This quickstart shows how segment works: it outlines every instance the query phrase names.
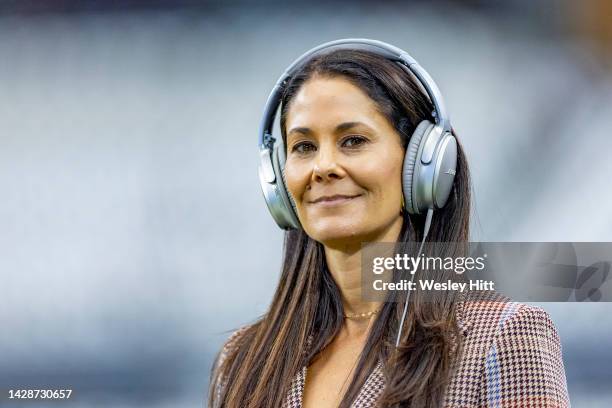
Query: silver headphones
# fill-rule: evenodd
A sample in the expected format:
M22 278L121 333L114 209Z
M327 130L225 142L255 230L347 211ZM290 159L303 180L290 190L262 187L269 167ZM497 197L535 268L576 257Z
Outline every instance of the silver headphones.
M365 39L343 39L325 43L309 50L292 63L278 79L268 98L259 130L259 146L260 154L259 177L267 207L281 229L301 229L295 205L286 188L284 177L285 154L284 149L272 135L272 130L284 87L293 75L315 56L321 53L341 49L355 49L369 51L398 63L401 67L415 75L425 90L434 106L435 124L425 120L418 124L411 137L404 158L402 179L404 200L408 213L416 215L421 215L428 210L441 209L446 203L451 191L456 170L457 154L457 142L451 131L450 121L439 89L429 74L406 52L396 47L380 41Z

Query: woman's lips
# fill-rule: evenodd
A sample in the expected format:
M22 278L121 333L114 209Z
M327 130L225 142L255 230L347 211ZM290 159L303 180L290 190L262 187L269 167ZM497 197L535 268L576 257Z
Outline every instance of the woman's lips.
M311 202L310 204L315 206L322 207L333 207L342 205L351 201L361 196L360 194L355 196L349 196L333 197L320 200L315 202Z

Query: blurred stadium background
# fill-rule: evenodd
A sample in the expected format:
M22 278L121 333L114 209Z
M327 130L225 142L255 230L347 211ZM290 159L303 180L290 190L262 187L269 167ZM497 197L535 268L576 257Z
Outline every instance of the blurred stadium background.
M29 1L0 1L0 279L0 387L4 399L8 388L73 388L75 397L67 407L190 407L204 404L211 362L229 331L264 314L279 275L282 235L267 212L258 183L256 137L261 111L269 90L283 69L304 51L320 43L342 37L365 37L383 40L408 50L434 77L443 91L455 126L468 153L475 193L474 239L493 241L612 241L612 162L607 151L612 148L612 7L608 1L476 1L331 2L189 1ZM608 304L538 304L551 314L561 335L570 395L574 407L608 407L612 405L612 305Z

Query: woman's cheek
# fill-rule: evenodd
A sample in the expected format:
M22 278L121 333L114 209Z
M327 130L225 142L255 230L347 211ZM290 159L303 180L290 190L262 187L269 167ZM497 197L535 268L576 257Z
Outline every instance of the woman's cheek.
M368 191L368 199L367 203L368 207L372 207L378 208L383 205L391 205L390 201L394 201L396 196L401 197L401 192L402 162L398 163L388 163L384 166L379 166L364 165L359 172L359 178L355 177L355 182Z
M297 206L300 207L302 203L302 199L307 185L308 179L304 172L299 169L296 165L287 162L285 166L285 180L287 189L295 201Z

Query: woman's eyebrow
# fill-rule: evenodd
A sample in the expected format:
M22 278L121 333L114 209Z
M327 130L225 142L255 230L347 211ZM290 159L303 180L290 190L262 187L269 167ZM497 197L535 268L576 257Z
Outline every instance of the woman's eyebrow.
M351 129L357 127L362 126L370 130L372 129L369 126L362 122L354 121L349 122L345 122L337 125L335 129L335 133L340 133ZM308 135L312 133L311 129L307 127L295 127L290 130L288 134L297 133L305 135Z
M352 121L354 122L345 122L341 124L340 124L336 127L335 132L338 133L349 130L356 127L362 126L369 130L372 130L369 126L362 122L356 121Z

